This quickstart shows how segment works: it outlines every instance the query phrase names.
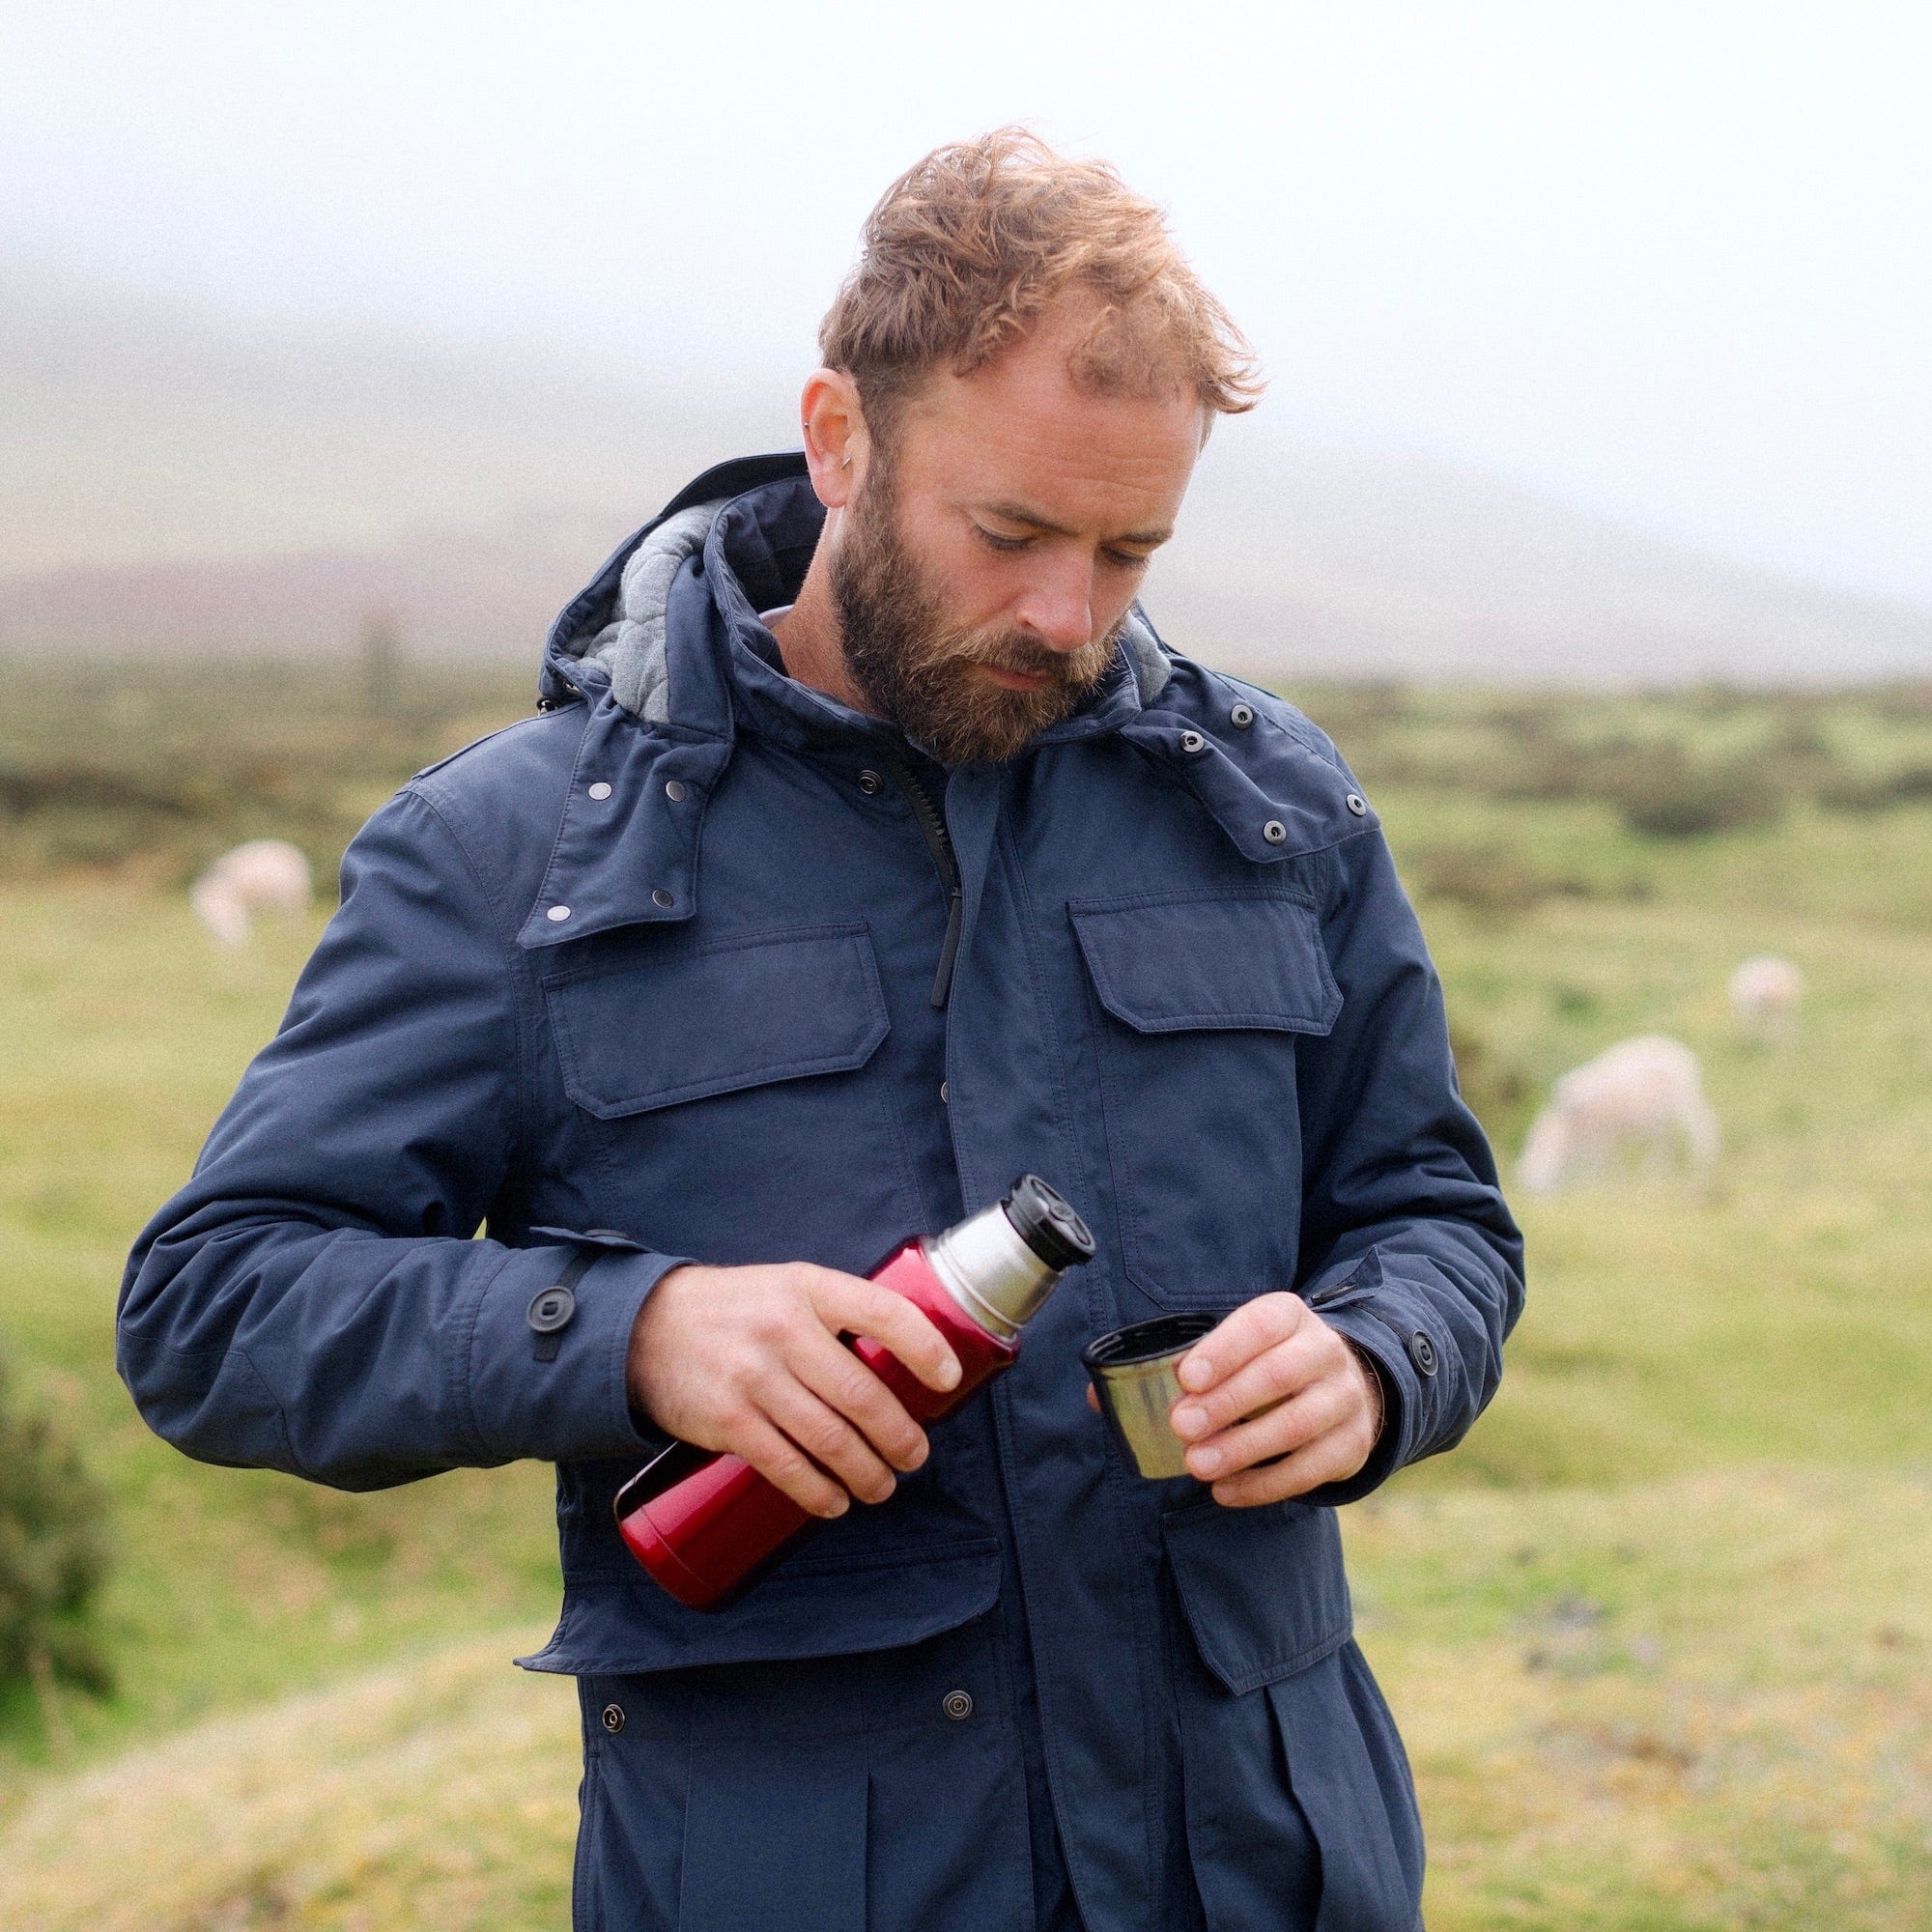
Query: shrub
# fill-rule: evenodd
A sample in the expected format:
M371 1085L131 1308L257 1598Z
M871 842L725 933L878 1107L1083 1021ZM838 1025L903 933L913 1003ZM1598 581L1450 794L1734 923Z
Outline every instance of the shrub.
M1462 1097L1475 1115L1499 1154L1519 1137L1525 1121L1530 1084L1520 1069L1498 1056L1480 1033L1460 1017L1451 1017L1450 1043Z
M1852 813L1883 811L1896 805L1918 803L1932 797L1932 766L1913 764L1884 776L1838 775L1818 786L1819 802L1830 810Z
M253 837L288 838L305 850L324 877L361 820L415 770L529 708L529 674L477 664L418 665L380 644L374 662L115 661L89 680L49 690L35 668L0 653L0 668L37 700L0 714L0 878L28 877L52 869L139 867L147 876L185 880L221 850Z
M1426 850L1419 859L1416 877L1417 889L1424 897L1460 903L1480 914L1498 919L1522 914L1559 888L1498 848L1442 845Z
M1932 679L1903 681L1878 687L1868 695L1871 703L1880 716L1896 720L1915 721L1932 718Z
M99 1694L110 1688L110 1672L95 1639L91 1619L95 1599L108 1570L105 1494L84 1466L73 1444L45 1412L26 1409L15 1401L5 1359L0 1356L0 1682L29 1682L45 1706L57 1676Z
M1699 764L1674 746L1659 745L1624 757L1605 788L1631 830L1657 838L1687 838L1774 823L1782 815L1786 800L1763 758L1736 759L1722 763Z

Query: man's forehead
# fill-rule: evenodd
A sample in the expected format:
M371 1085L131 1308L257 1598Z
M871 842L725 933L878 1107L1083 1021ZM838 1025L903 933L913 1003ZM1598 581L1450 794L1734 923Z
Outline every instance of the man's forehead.
M1065 534L1103 533L1108 539L1156 544L1170 534L1199 451L1200 406L1192 396L1161 399L1091 394L1065 381L1001 381L1001 371L934 380L903 417L895 440L909 485L933 489L977 512L1009 518L1035 530Z

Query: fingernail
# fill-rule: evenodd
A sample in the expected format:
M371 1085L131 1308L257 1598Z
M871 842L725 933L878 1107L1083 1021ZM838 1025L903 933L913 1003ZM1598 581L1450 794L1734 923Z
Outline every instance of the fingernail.
M1187 1459L1190 1466L1198 1476L1205 1478L1211 1476L1218 1472L1224 1460L1221 1452L1213 1449L1197 1449L1189 1451Z
M929 1443L922 1439L910 1453L907 1459L908 1468L917 1468L923 1464L929 1455Z
M1186 1405L1175 1409L1172 1418L1173 1427L1179 1435L1190 1437L1202 1433L1208 1421L1205 1410L1193 1405Z
M949 1359L943 1367L940 1374L941 1386L949 1389L957 1385L961 1376L961 1371L956 1359Z
M828 1509L825 1513L828 1519L835 1519L843 1515L849 1507L849 1497L841 1494Z
M1208 1386L1212 1378L1211 1369L1206 1360L1191 1356L1186 1358L1178 1366L1177 1376L1183 1387L1198 1391Z

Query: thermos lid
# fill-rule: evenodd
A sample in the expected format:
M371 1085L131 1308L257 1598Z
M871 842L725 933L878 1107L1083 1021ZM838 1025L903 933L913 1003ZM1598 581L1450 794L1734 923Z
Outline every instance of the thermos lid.
M1091 1261L1095 1251L1094 1240L1081 1217L1056 1189L1033 1174L1024 1174L1015 1182L1002 1205L1012 1227L1041 1263L1057 1271Z

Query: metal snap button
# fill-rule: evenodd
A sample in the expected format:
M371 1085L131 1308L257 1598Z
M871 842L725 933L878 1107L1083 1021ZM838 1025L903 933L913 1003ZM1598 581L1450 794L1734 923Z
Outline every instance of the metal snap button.
M1183 752L1189 754L1196 754L1206 748L1207 741L1202 733L1190 729L1182 732L1179 743Z
M1287 838L1287 829L1281 820L1269 819L1262 828L1263 837L1267 843L1278 845L1285 842Z
M974 1701L969 1692L960 1688L948 1692L942 1700L942 1711L948 1719L956 1721L964 1720L971 1716L974 1708Z
M599 781L589 785L587 789L589 797L594 800L602 801L611 797L612 787L608 781Z
M866 768L858 774L857 784L862 793L867 796L876 795L882 788L883 781L878 772Z
M1433 1377L1436 1372L1438 1363L1436 1352L1429 1336L1420 1330L1411 1335L1408 1345L1408 1350L1415 1366L1424 1377Z
M558 905L549 908L546 916L552 923L561 923L567 921L571 916L571 909L567 906Z
M681 802L687 797L687 787L684 781L673 779L667 781L665 787L666 796L673 802Z
M1366 801L1361 795L1351 792L1346 796L1346 804L1349 810L1356 816L1365 815L1368 810Z
M613 1702L606 1705L601 1712L601 1721L605 1731L614 1736L624 1729L627 1716L621 1706Z
M574 1317L577 1305L574 1293L568 1287L558 1285L542 1290L528 1304L527 1321L530 1328L541 1335L554 1333L566 1326Z
M1246 729L1252 724L1255 715L1253 708L1244 702L1234 705L1229 714L1231 724L1237 728Z
M653 904L661 909L668 909L674 905L674 896L668 889L658 888L651 894Z

